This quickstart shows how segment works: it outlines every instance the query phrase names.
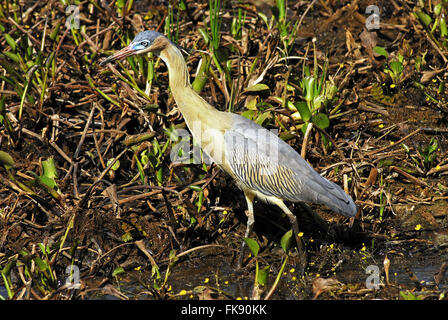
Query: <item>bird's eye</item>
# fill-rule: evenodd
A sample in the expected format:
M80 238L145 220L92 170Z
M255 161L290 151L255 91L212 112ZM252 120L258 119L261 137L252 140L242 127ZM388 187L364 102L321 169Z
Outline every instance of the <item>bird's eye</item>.
M147 47L148 47L149 43L148 41L142 41L141 44L142 46Z

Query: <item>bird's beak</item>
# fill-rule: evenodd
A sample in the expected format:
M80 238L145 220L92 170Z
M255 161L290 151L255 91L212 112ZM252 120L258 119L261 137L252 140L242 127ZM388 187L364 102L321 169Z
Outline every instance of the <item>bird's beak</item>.
M137 53L137 50L133 49L130 45L126 47L125 47L114 54L108 57L100 63L100 65L104 65L110 62L112 62L116 60L121 60L127 57Z

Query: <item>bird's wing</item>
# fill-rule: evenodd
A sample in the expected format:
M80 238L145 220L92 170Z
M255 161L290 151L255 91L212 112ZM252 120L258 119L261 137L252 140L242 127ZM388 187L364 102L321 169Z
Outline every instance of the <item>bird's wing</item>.
M281 139L276 134L241 116L235 114L232 128L224 134L226 158L232 171L242 184L267 196L273 196L293 202L302 201L326 205L333 210L346 216L354 216L356 212L356 206L351 198L337 185L320 176L293 148Z

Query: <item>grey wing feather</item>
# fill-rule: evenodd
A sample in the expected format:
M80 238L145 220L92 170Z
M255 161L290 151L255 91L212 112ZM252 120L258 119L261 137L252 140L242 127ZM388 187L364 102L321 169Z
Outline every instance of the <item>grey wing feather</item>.
M267 196L273 196L293 202L301 201L322 204L339 213L350 217L356 214L357 209L352 199L337 185L321 176L290 146L274 133L243 117L235 114L232 129L226 131L224 137L226 145L226 158L230 167L242 184Z

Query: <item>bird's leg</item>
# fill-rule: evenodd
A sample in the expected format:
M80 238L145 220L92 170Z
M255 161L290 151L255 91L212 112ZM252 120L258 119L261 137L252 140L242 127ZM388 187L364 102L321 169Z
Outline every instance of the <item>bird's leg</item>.
M253 201L255 197L255 195L251 193L247 192L244 192L246 198L248 209L247 214L246 214L248 219L246 227L245 238L248 238L253 228L254 223L255 219L254 218L253 205ZM237 267L240 269L244 258L245 253L244 255L246 244L243 240Z
M307 263L306 254L303 247L301 238L299 236L299 230L298 225L297 218L288 208L283 202L284 201L277 201L276 203L288 217L292 226L294 234L294 237L296 241L303 270L303 272L305 268Z

